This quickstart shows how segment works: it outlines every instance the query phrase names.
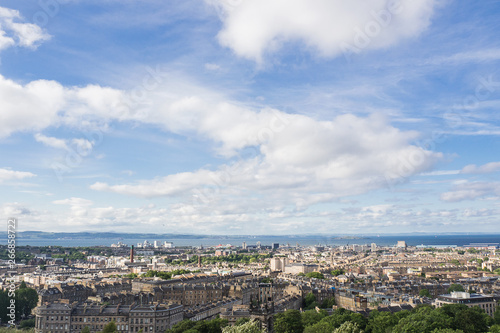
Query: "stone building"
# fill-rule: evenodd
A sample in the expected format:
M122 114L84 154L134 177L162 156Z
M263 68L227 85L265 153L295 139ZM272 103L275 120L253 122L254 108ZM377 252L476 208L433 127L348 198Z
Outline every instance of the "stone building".
M130 333L139 332L142 328L142 332L157 333L162 333L177 323L183 320L184 312L182 305L172 304L168 304L142 305L134 304L126 306L125 305L107 306L94 303L72 304L53 303L39 306L34 309L34 314L36 315L35 326L35 333L80 333L84 327L88 327L91 333L102 331L107 324L114 321L117 327L117 332L122 333Z

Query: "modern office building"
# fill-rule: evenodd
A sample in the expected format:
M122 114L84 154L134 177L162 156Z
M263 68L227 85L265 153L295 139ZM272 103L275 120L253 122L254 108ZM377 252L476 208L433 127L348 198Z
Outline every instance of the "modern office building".
M491 296L473 293L472 294L465 292L453 292L450 294L446 294L438 296L434 303L435 307L440 307L446 304L463 304L469 307L477 306L484 310L488 315L493 316L496 310L497 304L496 300Z

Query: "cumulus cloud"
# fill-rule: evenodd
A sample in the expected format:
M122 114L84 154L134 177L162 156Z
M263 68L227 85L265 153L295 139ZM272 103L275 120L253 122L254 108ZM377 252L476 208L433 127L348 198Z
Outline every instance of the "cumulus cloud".
M468 165L463 168L460 172L460 173L467 174L483 174L492 173L496 172L500 170L500 162L491 162L480 166L476 166L475 164Z
M40 80L21 85L0 76L0 136L7 136L16 131L39 131L51 126L80 126L85 123L136 122L160 127L165 131L189 137L196 137L210 141L219 155L234 161L214 169L202 169L129 184L110 184L99 182L92 185L92 189L145 197L188 195L201 197L203 202L215 192L225 189L232 191L263 191L276 198L280 195L300 209L319 202L325 202L344 196L357 194L392 185L416 174L429 170L442 155L410 144L419 136L417 132L397 130L385 117L376 114L366 117L344 114L325 120L314 119L308 116L288 113L272 108L253 109L228 99L219 93L203 88L177 76L175 82L169 81L155 89L128 92L95 85L83 87L65 87L56 82ZM82 156L91 150L94 143L87 139L62 140L37 133L34 139L49 146L62 148L73 146ZM144 99L137 99L140 94Z
M123 93L114 89L92 85L84 87L65 87L56 81L40 80L32 81L24 85L8 79L0 75L0 123L0 138L6 137L15 132L24 131L39 131L51 126L60 125L81 126L91 119L98 119L107 121L111 119L126 119L129 111L123 111L119 107ZM34 134L37 141L56 148L64 148L68 143L56 138L48 137L41 134ZM77 145L86 144L83 142L73 142Z
M260 62L265 54L276 51L286 43L298 41L323 56L334 57L347 52L359 52L365 49L378 49L393 45L403 39L416 36L427 28L437 2L433 0L376 0L372 1L356 0L346 1L338 0L205 0L218 9L224 26L217 36L221 45L231 48L237 55Z
M36 175L30 172L18 171L11 170L7 169L0 169L0 183L11 180L19 180L27 178L35 177Z
M483 197L492 195L496 196L500 195L500 182L485 182L481 181L473 182L469 182L465 181L457 184L449 191L441 194L441 200L451 202L457 202L467 200L472 200Z
M43 30L42 28L35 24L22 22L22 18L19 11L6 8L0 6L0 50L16 45L22 47L35 48L43 41L50 39L50 35Z
M98 182L90 187L95 190L145 197L173 196L184 195L192 196L202 204L212 200L217 196L257 192L268 197L288 204L292 203L300 209L316 203L329 201L344 196L357 194L385 186L396 178L405 178L431 168L436 161L441 158L441 154L423 150L408 143L417 136L412 132L402 132L388 124L385 118L375 115L365 119L350 115L339 116L330 121L318 121L305 116L288 114L277 111L271 112L253 112L245 109L240 115L235 107L232 113L213 113L197 119L201 122L209 121L213 130L202 132L225 146L243 148L243 157L236 162L221 166L215 170L202 169L129 184L112 185ZM239 133L221 135L225 128L241 128ZM242 128L245 123L249 123L249 129Z

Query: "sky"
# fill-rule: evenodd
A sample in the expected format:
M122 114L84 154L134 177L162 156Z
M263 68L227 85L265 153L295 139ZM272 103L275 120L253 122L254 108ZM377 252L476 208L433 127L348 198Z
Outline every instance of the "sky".
M487 232L498 233L500 213L500 19L500 1L404 0L85 0L51 0L31 1L3 0L0 7L0 219L18 218L18 229L54 232L98 231L240 235Z

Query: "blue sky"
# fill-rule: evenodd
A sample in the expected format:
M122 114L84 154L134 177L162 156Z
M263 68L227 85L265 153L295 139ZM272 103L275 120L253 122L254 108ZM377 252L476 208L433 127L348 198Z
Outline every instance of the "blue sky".
M265 0L105 1L51 0L27 2L5 0L0 6L0 216L19 218L19 230L158 232L221 234L383 233L410 232L498 232L500 213L500 115L500 73L499 2L372 0L335 1L331 0Z

